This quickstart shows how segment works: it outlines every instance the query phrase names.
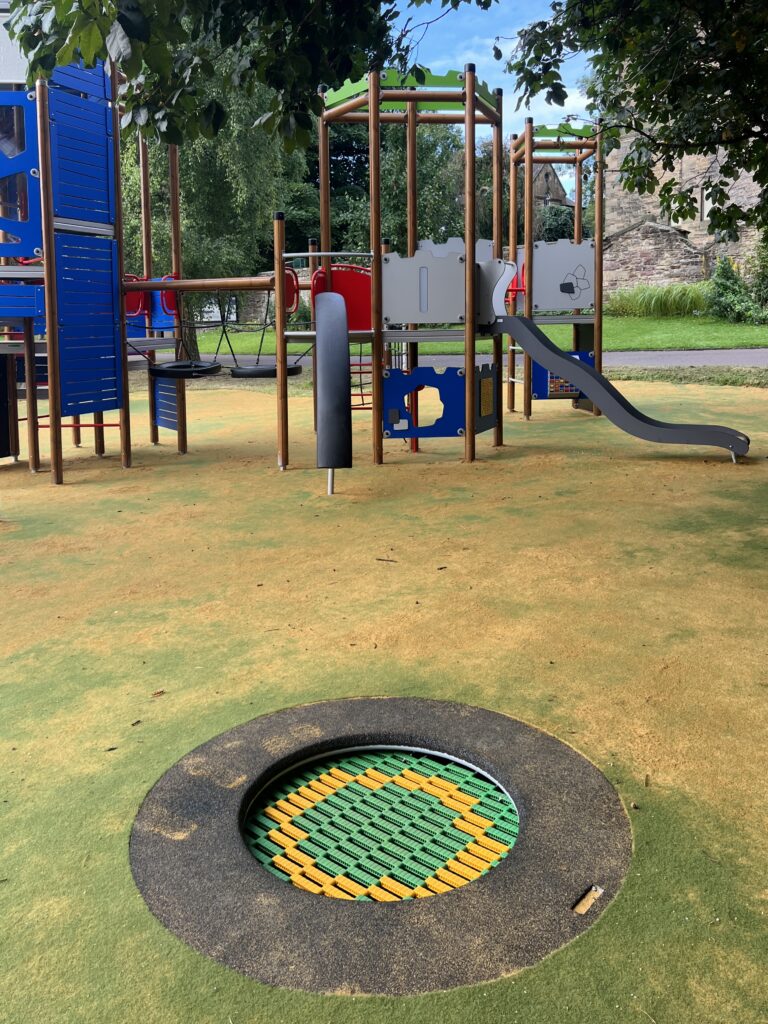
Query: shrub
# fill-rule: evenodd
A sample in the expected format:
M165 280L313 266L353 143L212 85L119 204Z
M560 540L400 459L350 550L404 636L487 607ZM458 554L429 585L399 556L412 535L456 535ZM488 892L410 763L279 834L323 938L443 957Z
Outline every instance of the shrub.
M768 236L764 236L756 247L752 257L747 260L746 271L746 279L753 298L760 307L768 307Z
M712 287L709 311L715 317L732 322L759 324L768 322L768 309L763 308L754 298L746 282L735 265L728 258L719 258L717 262L711 278Z
M710 306L711 288L710 282L705 281L687 284L655 285L639 285L629 289L617 291L606 298L605 305L605 313L614 316L653 317L666 317L700 315L708 312Z

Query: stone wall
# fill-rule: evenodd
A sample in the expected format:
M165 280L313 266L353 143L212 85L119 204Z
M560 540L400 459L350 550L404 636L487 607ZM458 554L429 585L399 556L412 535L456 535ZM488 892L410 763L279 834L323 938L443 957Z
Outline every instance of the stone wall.
M663 176L662 181L673 176L686 187L693 187L699 202L698 219L672 224L662 216L656 195L641 195L625 192L621 187L618 168L624 154L624 148L611 152L607 160L605 178L605 292L641 283L660 284L697 281L708 277L717 258L727 256L742 264L752 253L758 238L756 229L744 229L738 242L717 242L709 232L704 188L715 169L717 157L689 156L682 159L672 173ZM745 173L736 181L731 190L731 197L742 206L748 207L758 200L759 188L751 177Z

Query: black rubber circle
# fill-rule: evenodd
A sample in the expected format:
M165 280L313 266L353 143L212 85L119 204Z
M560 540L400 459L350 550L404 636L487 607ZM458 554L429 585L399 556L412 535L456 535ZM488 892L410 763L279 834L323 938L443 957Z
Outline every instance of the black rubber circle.
M217 362L206 362L194 360L184 360L164 363L149 364L149 373L151 377L171 379L193 379L218 374L221 370L221 364Z
M277 378L277 370L275 366L265 366L257 365L255 366L237 366L230 369L231 376L235 378L248 379ZM302 366L297 364L293 364L286 367L286 376L296 376L302 373Z
M171 931L200 952L263 983L316 992L404 994L434 991L496 979L537 962L586 930L617 894L630 864L632 845L629 821L617 793L597 767L556 738L504 715L453 703L404 698L361 698L299 706L258 718L218 736L185 756L158 781L142 804L131 834L130 859L135 881L150 909ZM256 861L243 839L240 827L254 798L281 772L333 751L378 745L443 754L481 770L507 792L520 812L520 835L506 859L481 878L436 898L377 903L320 898L272 875ZM583 916L572 908L594 885L603 893Z

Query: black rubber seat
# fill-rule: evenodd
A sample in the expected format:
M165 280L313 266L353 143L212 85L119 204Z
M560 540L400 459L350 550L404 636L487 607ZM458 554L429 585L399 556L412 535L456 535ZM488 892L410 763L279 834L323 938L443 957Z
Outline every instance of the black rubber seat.
M182 360L170 362L149 364L149 373L151 377L170 379L192 379L215 375L221 371L222 365L217 362L205 362L197 360Z
M230 369L231 376L234 378L247 379L259 379L271 378L273 379L277 377L277 370L275 366L267 366L255 365L253 366L237 366ZM296 376L302 373L302 367L299 365L289 365L286 370L286 376Z

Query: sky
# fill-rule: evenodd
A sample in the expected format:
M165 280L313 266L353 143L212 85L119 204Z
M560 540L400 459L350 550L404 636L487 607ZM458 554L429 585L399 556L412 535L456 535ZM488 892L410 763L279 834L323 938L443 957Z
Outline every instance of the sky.
M475 63L478 76L492 89L501 87L504 91L504 135L522 131L525 116L533 116L535 124L558 124L564 115L572 114L580 117L585 115L585 99L575 83L587 73L586 57L578 54L564 65L564 81L569 95L564 108L548 105L542 97L536 97L527 111L523 106L516 110L517 99L513 90L513 79L505 70L505 60L495 61L492 51L496 38L500 37L498 44L506 58L512 53L518 30L533 21L547 18L550 12L549 3L544 0L499 0L486 12L469 3L462 4L459 10L451 10L441 19L427 28L417 52L418 61L435 73L443 73L451 69L462 70L466 63ZM435 2L406 10L403 20L409 16L414 24L436 18L442 12L439 4ZM478 138L483 130L478 127Z

